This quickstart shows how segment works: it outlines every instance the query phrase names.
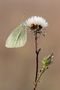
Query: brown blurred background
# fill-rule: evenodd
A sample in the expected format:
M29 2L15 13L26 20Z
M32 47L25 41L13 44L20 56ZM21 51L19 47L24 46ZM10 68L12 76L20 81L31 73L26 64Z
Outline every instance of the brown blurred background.
M5 42L7 38L7 37L14 28L20 23L28 18L28 17L36 15L37 16L43 16L46 20L47 18L48 24L49 22L49 26L46 30L46 34L47 32L45 39L42 35L39 39L39 47L43 48L42 49L40 53L39 60L39 65L40 67L41 59L45 56L46 56L52 52L54 52L54 62L50 67L48 71L46 71L46 72L41 79L41 81L38 86L37 90L60 90L60 0L0 0L0 90L33 90L33 83L35 75L35 59L34 42L34 37L32 33L28 31L28 41L24 47L22 48L13 49L9 49L5 48Z

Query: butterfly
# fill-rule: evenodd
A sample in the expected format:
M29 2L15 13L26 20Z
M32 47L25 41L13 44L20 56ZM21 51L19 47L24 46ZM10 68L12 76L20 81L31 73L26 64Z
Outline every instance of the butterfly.
M12 32L8 37L6 41L5 47L6 46L8 48L15 48L24 46L27 41L27 28L25 24L23 23L19 25L12 31Z

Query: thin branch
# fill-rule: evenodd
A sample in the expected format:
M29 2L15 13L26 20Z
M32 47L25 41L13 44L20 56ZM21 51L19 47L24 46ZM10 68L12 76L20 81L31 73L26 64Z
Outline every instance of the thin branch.
M42 48L38 49L38 42L37 44L38 40L38 36L37 38L38 33L36 29L35 36L35 47L36 59L36 72L35 81L35 83L38 77L38 56L41 49ZM36 90L36 88L34 88L34 90ZM34 86L36 87L36 85Z
M36 88L39 81L40 83L40 79L43 74L48 68L43 68L43 69L40 74L35 83L35 85L34 90L36 90Z
M37 42L37 31L35 34L35 47L36 51L35 49L36 57L36 72L35 81L36 83L38 72L38 53Z

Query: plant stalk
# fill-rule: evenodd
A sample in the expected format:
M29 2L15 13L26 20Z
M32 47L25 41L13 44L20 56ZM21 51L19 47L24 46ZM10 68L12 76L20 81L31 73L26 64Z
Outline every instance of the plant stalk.
M38 42L37 44L38 39L37 34L38 34L36 30L35 35L35 47L36 59L36 69L35 82L36 82L38 75L38 53L39 55L38 48ZM38 85L35 85L34 89L35 90L37 89L35 87Z

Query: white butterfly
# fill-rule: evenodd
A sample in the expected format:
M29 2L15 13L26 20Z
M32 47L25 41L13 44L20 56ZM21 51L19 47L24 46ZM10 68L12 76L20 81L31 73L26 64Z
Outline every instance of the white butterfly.
M27 29L25 28L27 28L23 23L21 24L17 27L16 27L14 31L13 29L13 31L9 36L6 41L5 47L6 46L8 48L15 48L24 46L27 40Z

